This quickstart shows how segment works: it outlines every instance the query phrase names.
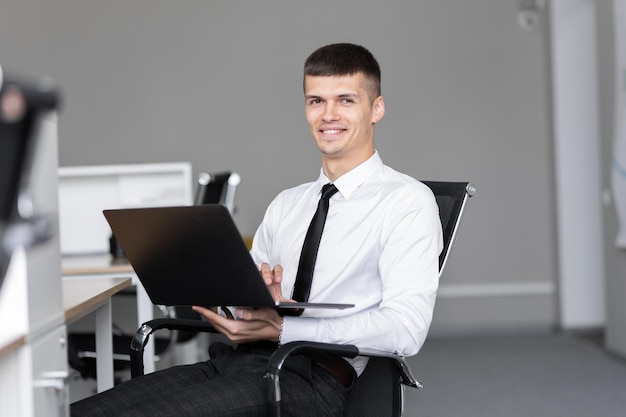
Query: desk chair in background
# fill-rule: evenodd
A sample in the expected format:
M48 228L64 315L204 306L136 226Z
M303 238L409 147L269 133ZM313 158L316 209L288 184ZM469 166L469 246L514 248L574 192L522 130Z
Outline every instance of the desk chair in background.
M221 204L225 206L233 216L235 209L235 195L236 189L241 180L240 175L234 172L227 171L218 173L210 173L204 172L199 174L196 189L194 200L194 205L213 204ZM159 306L161 310L165 310L165 315L170 318L174 319L201 320L201 316L190 307L186 306ZM195 338L198 332L172 329L170 336L175 342L168 345L172 347L177 343L183 343ZM127 353L131 338L126 339L125 351Z
M241 180L239 174L231 172L208 173L204 172L199 174L196 186L194 205L211 204L224 204L232 214L235 210L235 196L237 187ZM95 333L72 332L68 334L68 358L70 366L79 372L82 378L96 378L96 370ZM172 329L167 337L155 337L155 361L158 361L170 354L178 344L188 342L196 336L197 332ZM118 371L129 368L131 364L128 348L133 338L132 334L125 333L118 327L114 325L113 346L114 370ZM165 316L171 319L182 319L194 321L199 321L202 317L188 307L174 306L157 306ZM133 288L127 291L122 295L137 295Z
M415 379L405 359L396 355L354 346L302 341L298 341L281 345L269 359L266 374L268 397L268 416L280 416L280 373L284 362L289 355L297 353L311 354L322 353L340 355L345 357L366 356L370 358L367 367L355 383L348 404L347 417L400 417L403 411L403 391L405 386L421 389L422 383ZM440 278L455 241L466 203L477 190L471 182L445 182L423 181L433 192L437 201L443 232L444 247L439 257ZM151 334L161 329L217 333L207 321L173 319L165 318L152 320L142 325L131 342L130 352L131 360L131 377L135 377L143 374L143 350Z
M232 215L235 210L234 202L236 189L241 180L239 174L232 172L225 172L212 174L204 172L199 174L195 197L194 201L194 205L211 204L219 203L227 207Z

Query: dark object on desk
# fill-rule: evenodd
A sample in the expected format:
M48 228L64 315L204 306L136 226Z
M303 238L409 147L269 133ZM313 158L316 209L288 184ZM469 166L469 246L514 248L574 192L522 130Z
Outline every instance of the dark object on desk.
M38 146L39 134L38 130L40 119L44 112L55 109L58 105L59 95L51 80L25 81L3 73L0 66L0 289L4 280L13 250L19 247L28 247L48 239L52 233L47 219L23 209L26 204L21 205L17 202L27 203L28 190L25 188L28 184L33 156Z
M268 416L280 416L280 373L284 362L289 355L300 353L312 355L327 354L347 357L366 356L370 358L367 367L357 380L351 392L346 414L349 417L400 417L403 411L403 385L418 388L422 388L422 383L416 380L404 358L383 352L359 348L352 345L341 345L302 341L287 343L279 347L271 357L266 368ZM433 192L437 200L443 231L444 246L439 258L439 276L441 276L452 249L467 201L477 191L470 182L441 182L423 181ZM188 320L156 319L143 324L134 337L131 347L131 376L135 377L143 374L143 350L151 334L161 329L193 331L216 332L207 322Z
M114 234L112 234L109 239L109 243L110 253L113 259L123 259L126 257L124 252Z

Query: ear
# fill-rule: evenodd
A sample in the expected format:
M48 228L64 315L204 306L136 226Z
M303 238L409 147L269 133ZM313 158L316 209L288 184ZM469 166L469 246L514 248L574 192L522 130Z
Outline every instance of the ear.
M373 104L372 109L372 123L375 124L382 119L385 113L385 108L384 101L382 96L378 96L380 97L376 98Z

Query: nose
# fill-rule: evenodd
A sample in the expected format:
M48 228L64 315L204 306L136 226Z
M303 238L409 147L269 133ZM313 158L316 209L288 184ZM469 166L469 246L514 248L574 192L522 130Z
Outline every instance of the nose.
M336 106L334 102L330 101L326 103L326 104L323 115L323 120L327 122L330 121L338 120L339 116L336 110Z

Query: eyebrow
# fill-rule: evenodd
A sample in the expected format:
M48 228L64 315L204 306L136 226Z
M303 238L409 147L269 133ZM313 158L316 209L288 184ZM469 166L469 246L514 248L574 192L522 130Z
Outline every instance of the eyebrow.
M347 98L357 99L361 97L358 94L354 93L344 93L332 97L340 99ZM312 94L307 94L306 96L305 94L305 99L323 99L323 97L318 95Z

